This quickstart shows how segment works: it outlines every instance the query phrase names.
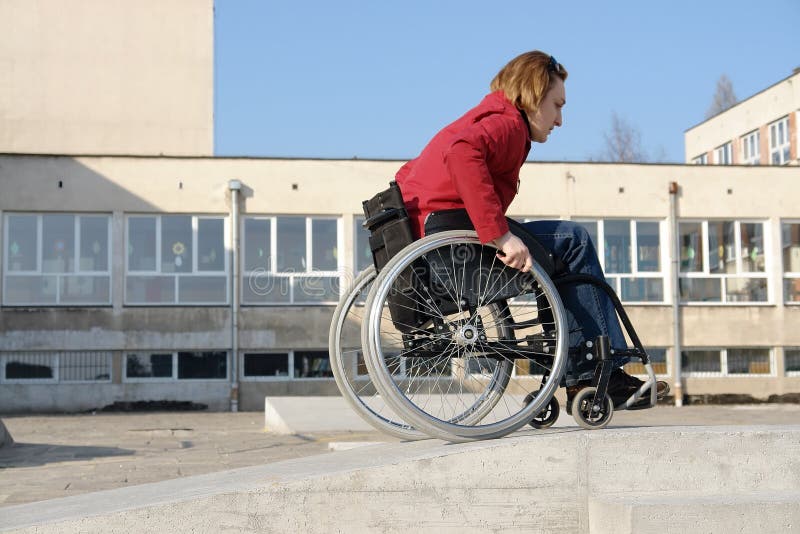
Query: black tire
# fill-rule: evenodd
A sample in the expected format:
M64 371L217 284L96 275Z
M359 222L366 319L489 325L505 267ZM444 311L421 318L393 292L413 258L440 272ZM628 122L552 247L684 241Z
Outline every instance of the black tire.
M610 397L606 395L599 410L593 413L592 408L593 402L597 389L593 387L588 387L581 390L574 398L571 405L571 410L573 417L581 428L592 430L602 428L608 425L613 415L614 407Z
M529 423L530 426L537 429L543 429L551 427L557 420L560 414L560 407L559 403L555 397L553 397L546 408L537 414ZM526 404L532 401L532 396L530 400L526 396Z

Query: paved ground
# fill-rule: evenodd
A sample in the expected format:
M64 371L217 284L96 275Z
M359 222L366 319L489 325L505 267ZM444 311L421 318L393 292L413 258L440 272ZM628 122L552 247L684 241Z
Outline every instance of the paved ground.
M263 432L264 416L259 412L237 413L171 412L162 413L32 416L4 416L3 421L14 439L14 446L0 448L0 507L241 467L260 465L292 458L329 453L329 444L335 442L397 441L376 432L343 432L311 433L300 436L280 436ZM652 410L615 413L611 426L796 424L800 421L800 405L773 405L660 407Z

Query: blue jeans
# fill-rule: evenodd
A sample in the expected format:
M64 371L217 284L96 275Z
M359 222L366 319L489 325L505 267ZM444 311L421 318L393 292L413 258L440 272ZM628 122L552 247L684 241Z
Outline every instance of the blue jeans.
M558 289L566 312L569 331L569 346L572 348L580 346L587 340L593 340L599 335L604 334L608 335L611 347L617 349L625 349L627 344L612 302L603 291L589 284L565 284ZM567 274L586 274L605 280L595 247L586 229L579 224L570 221L550 220L522 223L526 230L532 234L543 247L565 263ZM596 365L596 361L583 360L577 355L568 358L566 376L567 386L578 380L592 379ZM630 360L626 358L615 358L614 365L619 367Z

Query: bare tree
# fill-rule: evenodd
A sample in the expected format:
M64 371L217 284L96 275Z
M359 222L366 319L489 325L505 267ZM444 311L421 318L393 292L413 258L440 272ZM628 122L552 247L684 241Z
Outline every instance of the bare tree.
M712 102L706 113L705 118L708 119L728 109L737 103L738 100L735 94L731 80L724 74L717 80L716 91L713 97Z
M647 156L641 145L641 136L639 130L615 112L613 112L611 126L610 130L604 134L605 144L605 150L600 159L604 161L627 163L636 162L643 162L647 161Z

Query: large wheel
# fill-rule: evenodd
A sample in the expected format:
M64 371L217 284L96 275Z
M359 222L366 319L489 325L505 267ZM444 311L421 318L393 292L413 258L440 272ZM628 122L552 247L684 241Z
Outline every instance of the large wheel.
M377 388L403 420L431 436L451 441L465 441L500 437L521 427L548 406L563 373L567 355L567 333L566 320L560 299L550 279L537 264L529 274L505 266L497 257L496 247L481 244L474 231L449 231L431 235L406 247L385 266L374 282L366 302L367 318L362 328L362 340L371 377ZM533 400L526 404L528 394Z
M406 440L427 439L427 435L414 429L400 419L377 392L367 373L360 344L360 335L361 325L364 320L364 301L370 287L376 276L374 267L370 266L357 277L349 288L342 293L342 297L334 313L329 333L329 351L332 371L339 389L343 397L359 416L381 432Z

